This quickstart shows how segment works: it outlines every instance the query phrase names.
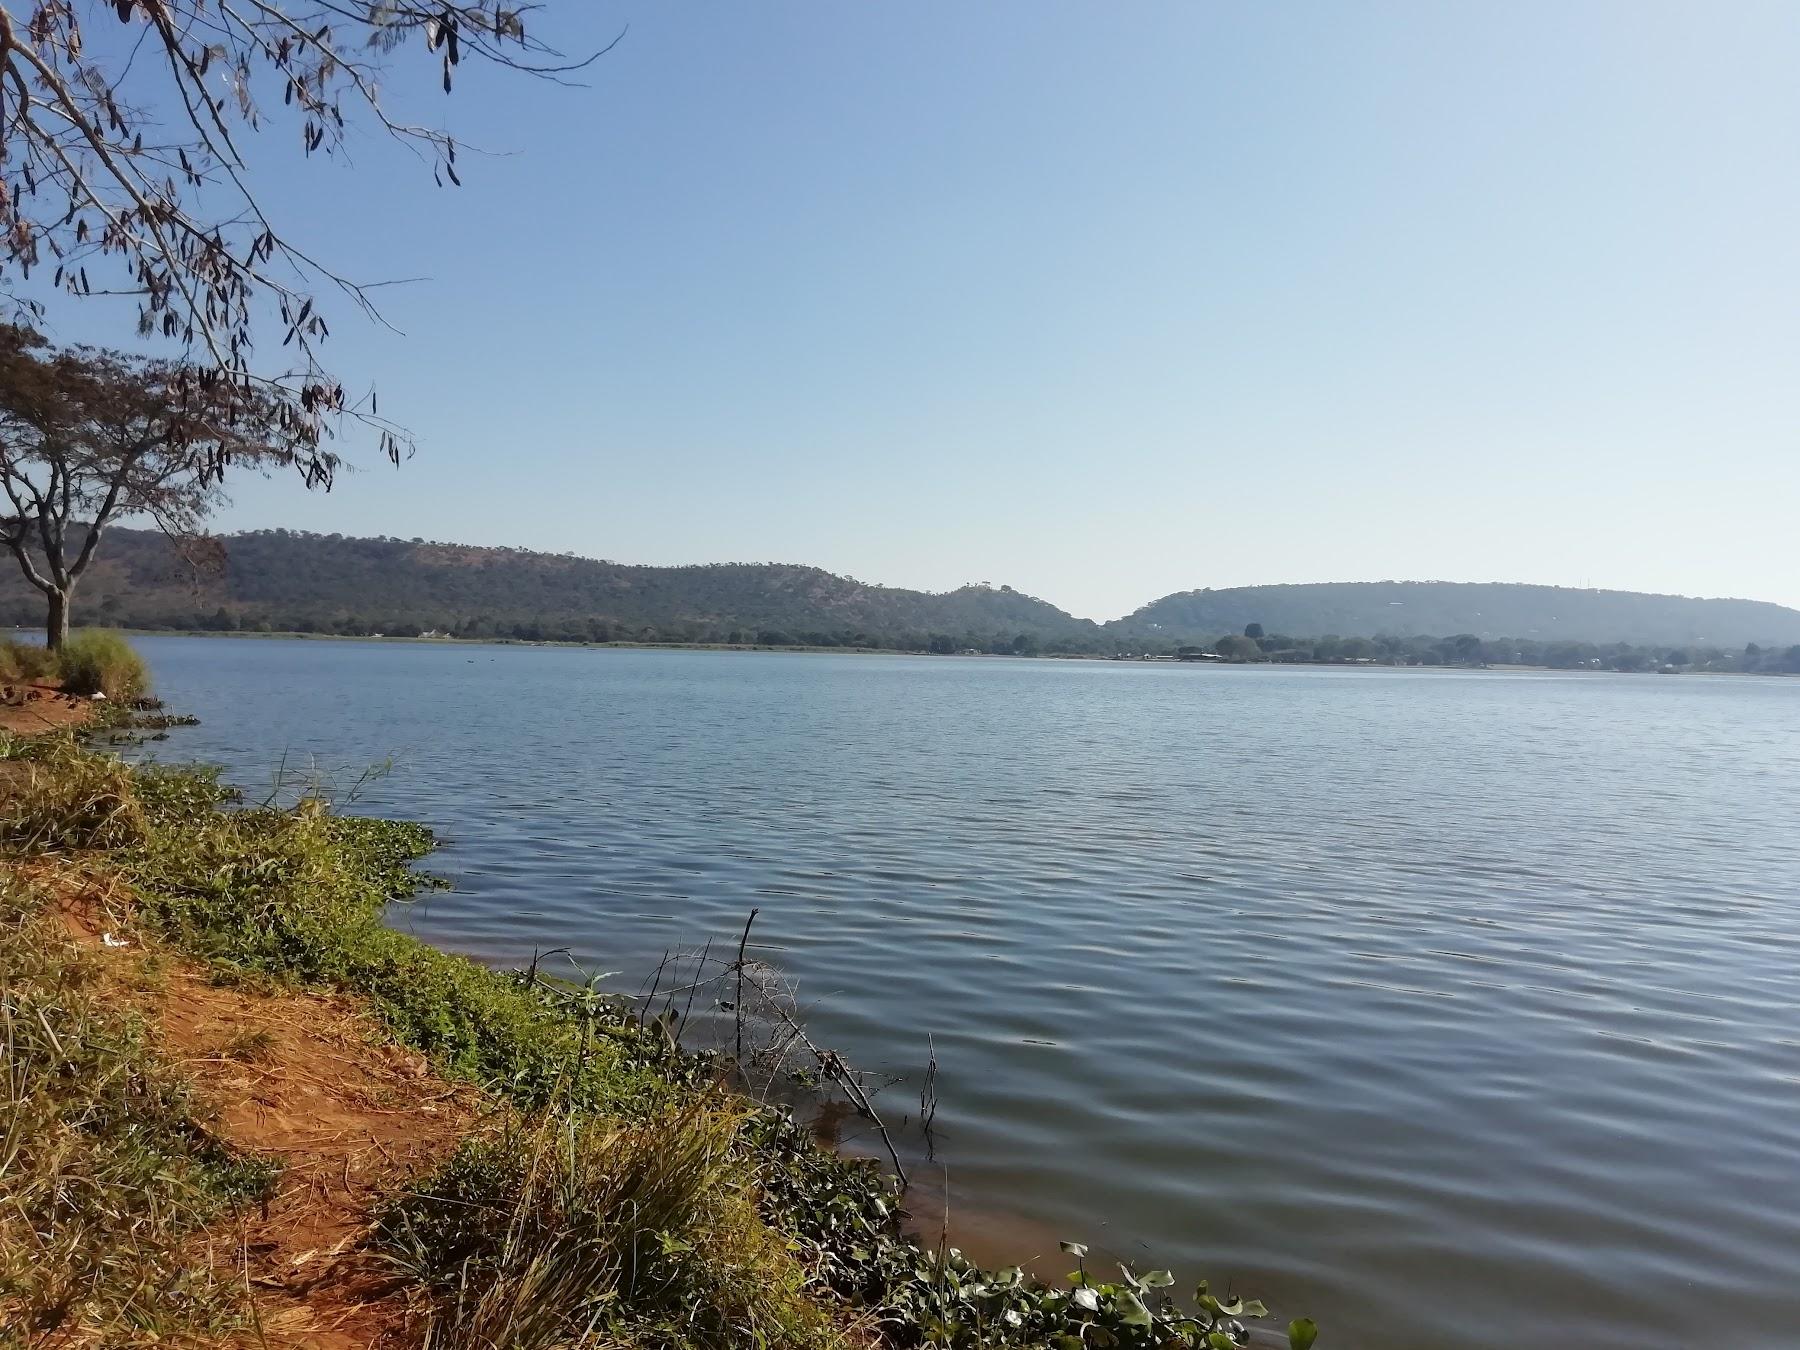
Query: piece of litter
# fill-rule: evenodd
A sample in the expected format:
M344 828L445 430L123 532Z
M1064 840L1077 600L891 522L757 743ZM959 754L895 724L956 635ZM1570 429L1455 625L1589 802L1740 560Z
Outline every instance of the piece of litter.
M109 948L122 948L129 945L128 941L124 939L116 937L109 933L102 933L102 939L103 945Z

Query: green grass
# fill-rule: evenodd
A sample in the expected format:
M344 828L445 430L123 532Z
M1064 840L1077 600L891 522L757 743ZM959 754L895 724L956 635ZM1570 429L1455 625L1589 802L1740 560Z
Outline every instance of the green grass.
M44 909L43 898L13 878L0 888L0 1327L23 1334L21 1344L56 1343L58 1337L107 1345L139 1344L169 1337L224 1334L246 1324L242 1289L206 1262L194 1260L190 1242L205 1226L265 1193L274 1176L260 1161L235 1157L212 1137L182 1078L146 1049L142 1026L95 991L92 968Z
M431 832L417 825L334 815L316 798L289 809L238 806L210 770L131 766L79 747L68 737L49 737L1 746L16 786L0 807L0 837L28 850L98 853L135 889L141 919L182 949L213 963L221 978L267 977L364 995L399 1040L426 1052L443 1071L478 1083L527 1108L562 1100L589 1109L622 1109L654 1101L680 1068L661 1038L642 1033L603 1000L575 1000L561 987L497 971L426 945L383 924L387 908L431 883L409 866L433 847Z

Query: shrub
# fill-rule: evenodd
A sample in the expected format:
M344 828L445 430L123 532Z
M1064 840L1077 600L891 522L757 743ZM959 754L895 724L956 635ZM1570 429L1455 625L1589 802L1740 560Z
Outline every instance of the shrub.
M0 832L9 850L25 852L120 848L144 842L147 822L131 769L116 759L87 753L66 735L30 739L13 738L0 743L0 758L6 765L6 791L0 795Z
M42 646L10 639L0 640L0 680L29 681L40 679L52 673L55 663L51 654Z
M103 694L108 700L119 701L140 697L149 687L148 673L140 657L120 634L104 630L85 630L72 635L56 655L56 669L67 692L90 695Z
M532 1127L516 1126L500 1138L474 1140L419 1193L403 1198L384 1218L380 1233L402 1266L434 1294L424 1343L433 1350L501 1346L532 1350L588 1343L597 1331L606 1344L675 1345L688 1350L734 1350L738 1346L833 1347L847 1344L819 1304L806 1297L806 1274L786 1241L759 1218L755 1201L755 1167L736 1145L748 1105L706 1095L634 1122L548 1114Z

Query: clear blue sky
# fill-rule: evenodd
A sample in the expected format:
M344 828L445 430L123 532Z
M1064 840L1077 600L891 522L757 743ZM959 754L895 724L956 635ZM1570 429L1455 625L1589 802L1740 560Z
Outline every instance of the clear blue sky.
M803 560L874 582L938 589L987 579L1105 619L1171 590L1262 582L1394 578L1530 581L1800 600L1800 5L1781 3L1293 4L669 4L553 0L537 29L573 49L627 36L573 91L466 69L456 96L416 105L469 140L513 154L463 162L465 189L439 193L426 172L370 146L355 171L308 164L266 136L296 175L277 195L286 224L355 276L431 278L387 294L397 339L335 311L335 363L379 377L383 407L420 435L422 454L398 473L374 467L319 499L286 482L244 484L223 523L515 544L639 562Z

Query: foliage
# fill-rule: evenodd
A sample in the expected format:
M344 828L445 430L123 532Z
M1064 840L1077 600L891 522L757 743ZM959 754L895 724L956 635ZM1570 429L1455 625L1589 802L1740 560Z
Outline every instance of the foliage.
M84 347L54 349L28 328L0 326L0 484L11 510L0 515L0 543L11 553L24 579L47 599L47 643L54 649L66 639L72 597L105 531L116 517L148 517L195 562L201 555L201 525L222 499L221 481L227 465L253 473L298 464L310 484L329 482L337 457L297 441L282 403L256 388L214 379L188 365Z
M235 1204L256 1201L274 1177L265 1163L233 1156L214 1140L180 1077L146 1049L142 1027L116 1010L94 983L94 972L46 909L45 896L13 878L0 888L0 1324L39 1341L62 1335L96 1344L135 1344L185 1335L226 1333L243 1324L241 1290L188 1251L190 1237Z
M1213 649L1234 661L1322 664L1377 664L1411 666L1524 666L1566 670L1607 670L1623 672L1697 671L1723 673L1800 674L1800 645L1764 649L1753 642L1740 650L1700 644L1633 646L1624 643L1556 642L1507 638L1483 639L1467 632L1447 638L1394 636L1298 638L1274 633L1256 641L1230 634L1217 640Z
M119 633L89 629L74 634L55 654L57 672L65 691L86 695L103 694L109 701L127 703L144 695L149 685L148 672L140 656Z
M1249 659L1260 657L1261 649L1253 637L1231 634L1218 639L1214 648L1219 654L1228 658Z
M426 1052L445 1070L495 1088L521 1103L539 1105L561 1096L596 1108L654 1095L661 1042L636 1033L614 1010L596 1004L585 1016L570 1016L560 991L525 977L500 973L418 942L381 922L386 906L430 883L407 865L432 847L431 834L419 825L334 816L313 798L288 811L268 807L219 812L216 781L190 770L139 771L147 825L142 841L117 860L139 891L146 917L189 950L211 958L226 970L328 985L365 994L399 1039Z
M377 426L385 450L398 460L402 439L368 408L352 407L341 384L317 367L318 346L329 333L314 290L338 290L372 313L370 295L281 230L271 204L254 188L288 172L251 153L263 128L283 126L306 156L334 156L361 132L384 134L427 160L439 182L458 183L456 144L435 118L395 119L382 100L401 81L388 59L405 50L422 58L409 70L449 93L456 70L473 62L547 76L573 68L526 30L523 14L535 6L488 0L389 0L367 5L251 0L221 7L202 0L116 0L110 5L76 5L63 0L6 0L0 7L0 127L11 179L0 194L0 284L15 294L34 269L54 269L50 287L71 298L120 293L138 299L137 334L156 334L200 355L199 388L258 390L276 406L281 433L309 479L329 479L333 467L322 447L332 419L348 411ZM275 337L297 357L284 375L256 377L250 368L259 337Z
M1016 640L1094 637L1095 626L1006 587L967 586L943 595L868 585L815 568L777 564L728 564L678 568L644 567L509 549L483 549L396 539L357 539L274 530L231 535L221 541L229 558L222 575L203 577L200 588L158 533L119 529L109 539L110 560L94 567L84 592L105 622L141 627L415 634L432 629L467 637L610 641L710 641L765 645L925 647L934 631L948 635L952 650L1001 644L1009 652ZM0 618L30 599L22 586L0 582Z
M771 1110L750 1121L748 1139L763 1163L764 1206L774 1224L794 1235L812 1268L839 1296L870 1313L891 1346L965 1350L1050 1346L1062 1350L1129 1346L1135 1350L1226 1350L1247 1344L1246 1321L1266 1315L1261 1303L1214 1297L1202 1282L1191 1308L1182 1308L1167 1294L1174 1281L1167 1271L1140 1274L1123 1267L1118 1282L1100 1281L1086 1268L1086 1246L1066 1242L1063 1249L1080 1263L1065 1285L1048 1285L1014 1267L991 1271L978 1267L954 1247L935 1252L901 1229L892 1181L866 1161L851 1160L817 1150L792 1118Z
M822 1151L790 1114L690 1097L630 1124L556 1113L466 1146L449 1165L384 1215L381 1236L406 1271L433 1291L433 1346L568 1345L575 1327L592 1325L634 1344L720 1347L747 1344L810 1345L828 1330L809 1317L801 1296L811 1285L826 1288L866 1317L887 1345L952 1350L1054 1346L1224 1350L1247 1344L1246 1321L1266 1315L1261 1304L1214 1296L1203 1283L1189 1309L1168 1298L1169 1274L1123 1270L1115 1283L1088 1273L1083 1246L1064 1245L1082 1264L1064 1287L1047 1285L1014 1268L984 1271L954 1249L934 1253L904 1231L893 1180L870 1163ZM771 1321L788 1329L769 1341ZM761 1221L745 1201L754 1192Z

